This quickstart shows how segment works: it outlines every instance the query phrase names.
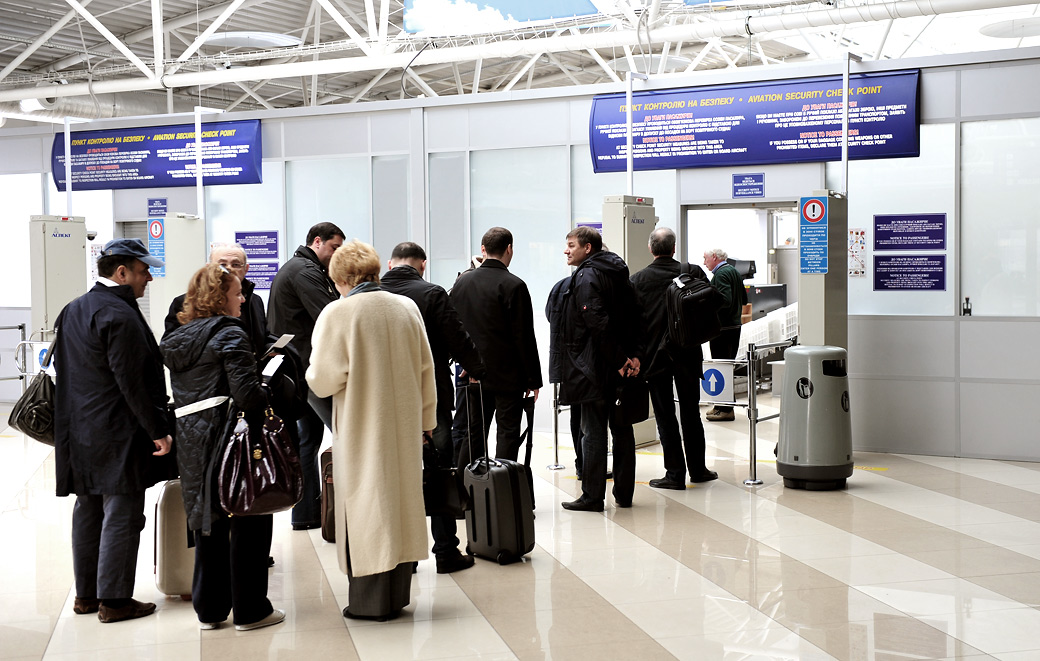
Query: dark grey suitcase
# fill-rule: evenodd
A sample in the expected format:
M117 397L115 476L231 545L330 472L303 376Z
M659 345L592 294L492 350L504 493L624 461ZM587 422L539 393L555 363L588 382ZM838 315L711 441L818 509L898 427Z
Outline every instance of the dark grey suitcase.
M525 466L516 462L482 457L467 466L464 476L464 484L470 498L471 508L465 513L468 539L467 552L505 564L516 561L534 549L534 521L533 504L531 499L532 489Z

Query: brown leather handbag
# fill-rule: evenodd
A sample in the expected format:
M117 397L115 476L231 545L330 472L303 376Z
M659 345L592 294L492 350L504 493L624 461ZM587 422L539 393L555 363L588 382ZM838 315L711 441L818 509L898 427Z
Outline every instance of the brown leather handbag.
M242 412L238 413L236 422L228 440L218 474L218 489L221 507L230 514L239 516L272 514L292 508L303 497L303 476L299 458L282 420L268 406L262 424L249 424Z

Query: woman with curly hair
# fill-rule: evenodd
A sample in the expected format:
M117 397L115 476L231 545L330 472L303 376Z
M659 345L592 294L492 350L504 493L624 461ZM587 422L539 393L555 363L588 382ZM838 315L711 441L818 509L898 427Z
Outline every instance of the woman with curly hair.
M333 468L336 487L335 520L338 561L349 580L349 603L342 613L347 618L385 620L395 618L409 602L413 562L426 558L428 548L421 475L423 434L436 426L436 393L433 361L420 311L411 299L381 290L379 283L380 260L372 246L356 240L340 247L330 260L329 275L343 298L326 306L317 319L312 340L311 362L305 378L317 397L333 397Z
M188 527L194 534L196 553L191 597L202 629L218 629L232 611L237 630L250 630L284 621L285 611L274 609L267 597L269 552L272 538L273 515L230 517L221 509L216 489L216 476L225 443L229 398L249 418L261 416L269 400L258 376L254 351L239 317L244 300L240 279L218 264L205 265L193 275L178 320L183 324L165 336L160 346L166 366L170 369L177 419L176 450Z

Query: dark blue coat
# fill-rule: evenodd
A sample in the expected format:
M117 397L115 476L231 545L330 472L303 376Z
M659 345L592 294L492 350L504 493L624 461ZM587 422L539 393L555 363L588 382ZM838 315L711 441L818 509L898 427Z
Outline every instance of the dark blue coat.
M55 450L57 495L83 494L124 494L142 491L158 481L160 476L149 471L155 468L153 440L165 437L173 432L167 414L167 396L161 358L153 335L139 310L132 288L128 284L110 288L99 282L87 293L69 303L58 316L54 363L56 373Z

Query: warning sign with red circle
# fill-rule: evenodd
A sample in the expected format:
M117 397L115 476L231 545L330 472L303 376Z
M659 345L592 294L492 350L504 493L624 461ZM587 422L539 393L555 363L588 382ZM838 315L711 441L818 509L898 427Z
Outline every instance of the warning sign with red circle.
M803 219L810 223L816 223L824 219L826 212L826 206L825 202L817 198L803 198L803 202L801 206L801 211Z
M160 218L150 218L148 221L148 236L147 247L150 254L160 260L165 261L165 236L164 219ZM158 278L165 277L165 266L161 267L150 267L150 271L153 278Z
M799 244L800 258L800 274L826 274L828 270L828 231L827 212L828 206L826 197L802 197L800 202Z
M158 239L162 238L164 231L163 221L160 219L152 219L149 224L149 236L153 239Z

